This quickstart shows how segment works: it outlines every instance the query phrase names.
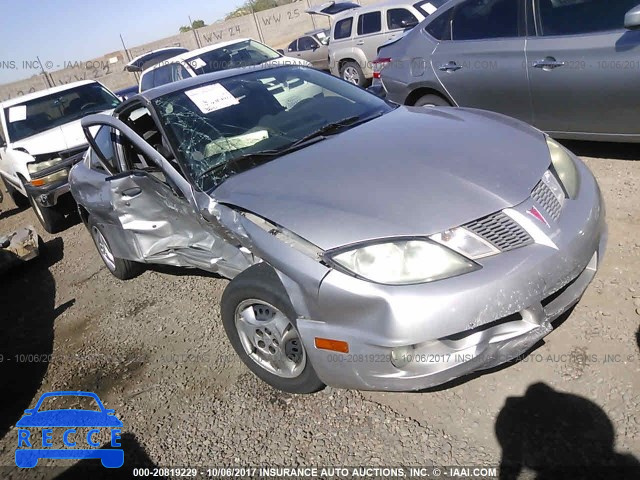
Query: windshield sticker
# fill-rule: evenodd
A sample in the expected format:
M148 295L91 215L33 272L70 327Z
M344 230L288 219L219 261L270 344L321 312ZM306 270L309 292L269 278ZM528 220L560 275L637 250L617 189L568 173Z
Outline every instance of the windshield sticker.
M11 123L25 120L27 115L26 114L26 105L17 105L19 106L9 107L9 117L8 121Z
M206 66L206 62L202 60L202 59L198 57L190 61L189 63L193 69L198 69L202 68Z
M220 84L213 84L191 90L185 91L185 93L198 108L202 113L206 114L235 105L239 105L239 101L227 90Z
M434 13L437 9L438 8L434 6L430 3L425 3L427 4L423 5L424 10L430 15Z

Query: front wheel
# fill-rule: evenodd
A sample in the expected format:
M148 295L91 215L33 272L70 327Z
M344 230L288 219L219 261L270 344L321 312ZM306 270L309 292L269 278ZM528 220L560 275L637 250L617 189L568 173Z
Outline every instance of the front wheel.
M121 280L128 280L140 275L144 271L144 266L139 263L114 256L110 243L100 228L90 216L87 225L95 244L101 258L108 269L115 277Z
M274 270L267 264L258 264L244 271L229 284L223 293L221 307L223 326L234 349L248 368L261 379L273 387L286 392L300 394L312 393L322 389L324 385L317 376L310 362L296 325L296 315L286 292Z
M51 234L59 232L64 229L66 222L65 216L62 210L58 206L44 207L39 204L32 196L28 196L28 200L38 219L46 231Z

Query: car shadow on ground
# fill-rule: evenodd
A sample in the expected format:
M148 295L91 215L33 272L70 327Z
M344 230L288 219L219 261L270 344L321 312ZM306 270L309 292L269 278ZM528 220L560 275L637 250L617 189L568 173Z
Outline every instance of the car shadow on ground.
M536 480L557 479L597 479L608 478L623 479L640 478L640 461L632 455L615 452L615 431L611 421L603 410L593 402L582 397L557 391L542 382L530 385L523 397L508 397L496 420L495 433L502 450L500 480L517 479L523 471L533 471Z
M42 244L39 258L13 268L0 277L0 358L0 383L3 391L0 397L0 438L4 437L8 430L22 415L24 410L30 407L33 400L47 371L53 348L53 327L55 319L74 303L74 299L55 308L56 284L49 268L62 259L64 247L61 237Z
M639 144L629 143L595 142L568 140L561 140L561 143L578 156L596 158L602 158L624 160L636 160L640 159L639 148Z
M135 436L131 433L123 433L120 439L120 444L124 454L124 463L122 467L114 469L110 468L109 469L102 466L100 460L82 460L55 477L56 480L70 480L78 478L104 479L128 479L134 477L133 468L144 468L152 470L157 467L151 459L146 451L140 444ZM106 443L100 448L105 449L112 449L110 443ZM160 476L156 478L167 478L169 477Z

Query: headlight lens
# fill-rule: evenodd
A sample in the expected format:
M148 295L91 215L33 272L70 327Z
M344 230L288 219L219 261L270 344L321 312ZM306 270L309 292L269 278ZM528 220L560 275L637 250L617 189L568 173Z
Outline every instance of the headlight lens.
M404 285L430 282L470 272L480 268L476 263L442 246L427 240L401 240L358 247L329 257L340 266L357 275L373 282L392 285Z
M31 182L34 186L39 186L61 180L65 180L68 175L67 169L65 169L42 178L40 178ZM45 169L52 167L60 163L62 160L60 157L49 160L35 163L28 164L28 170L31 175Z
M569 198L576 198L579 190L579 175L575 164L569 152L562 146L551 138L547 137L547 143L549 148L552 164L558 177L564 188Z

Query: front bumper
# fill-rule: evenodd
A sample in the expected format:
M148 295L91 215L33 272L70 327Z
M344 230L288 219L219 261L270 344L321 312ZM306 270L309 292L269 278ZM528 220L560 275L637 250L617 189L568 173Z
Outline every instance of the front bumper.
M552 322L572 307L580 298L595 275L605 249L607 236L604 209L599 188L589 170L579 160L577 164L581 175L581 189L578 198L566 202L560 218L548 226L528 221L526 212L534 205L532 198L511 209L524 219L525 227L536 240L535 244L500 254L480 261L483 269L464 275L428 284L405 286L386 286L369 283L336 271L327 274L320 287L318 301L309 318L298 318L298 327L310 360L320 378L328 385L367 390L418 390L438 385L478 370L489 369L524 354L553 329ZM314 348L315 337L347 341L350 353L344 354Z
M38 187L33 186L29 184L24 185L28 195L29 195L43 207L51 207L56 205L60 197L70 192L70 186L67 180L55 182Z

